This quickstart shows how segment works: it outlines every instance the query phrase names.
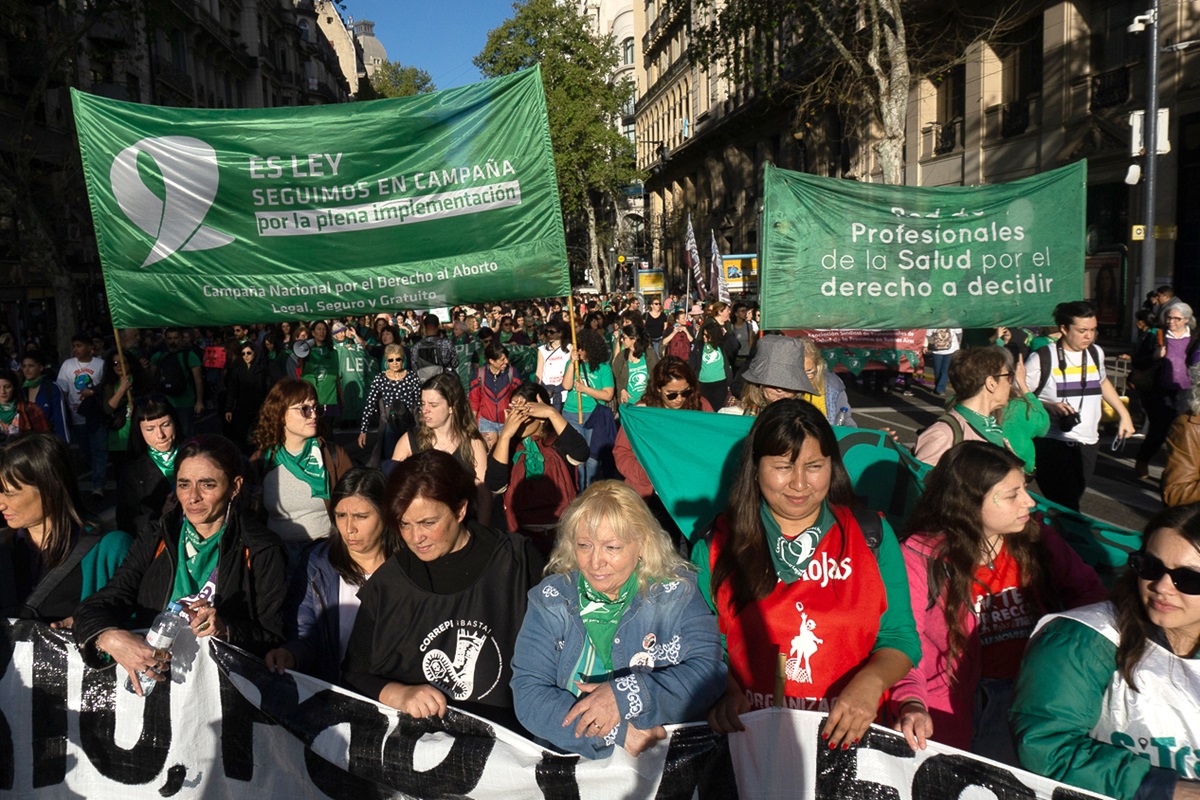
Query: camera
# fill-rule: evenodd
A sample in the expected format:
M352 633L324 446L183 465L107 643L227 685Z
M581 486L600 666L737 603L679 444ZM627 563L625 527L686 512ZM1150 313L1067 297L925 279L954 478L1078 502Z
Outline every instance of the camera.
M1069 432L1081 422L1079 411L1072 411L1071 413L1059 418L1058 422L1058 426L1061 431L1065 433Z

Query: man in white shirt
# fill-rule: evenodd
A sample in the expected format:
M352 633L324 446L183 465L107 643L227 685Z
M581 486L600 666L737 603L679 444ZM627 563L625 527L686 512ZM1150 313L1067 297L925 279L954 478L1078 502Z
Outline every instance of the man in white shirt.
M1055 310L1055 321L1062 334L1060 339L1033 352L1026 361L1026 381L1042 402L1051 417L1051 426L1047 436L1035 440L1038 487L1047 499L1077 511L1096 464L1101 416L1101 398L1116 410L1119 417L1118 438L1125 438L1135 433L1131 417L1105 373L1103 351L1094 343L1098 324L1093 307L1082 301L1060 303Z
M103 499L108 456L107 447L107 432L102 411L103 397L100 387L104 376L104 360L94 357L92 339L84 333L77 333L72 339L72 357L65 360L61 366L56 381L66 400L70 415L72 443L80 447L85 464L90 464L92 484L92 499ZM86 401L88 406L81 409Z

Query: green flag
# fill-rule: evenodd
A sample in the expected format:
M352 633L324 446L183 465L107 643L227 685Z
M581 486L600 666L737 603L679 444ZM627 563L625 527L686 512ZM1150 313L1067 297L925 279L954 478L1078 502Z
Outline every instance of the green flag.
M657 409L626 405L621 408L621 422L632 448L668 512L690 542L705 534L716 516L727 508L728 492L738 471L744 442L753 422L752 417L704 412ZM866 507L884 513L895 530L901 532L923 489L923 480L930 469L881 431L861 428L835 427L840 451L854 490ZM1141 534L1080 514L1034 495L1038 513L1110 584L1129 556L1140 547ZM669 431L670 443L664 441L664 431Z
M121 327L325 318L407 308L569 293L566 248L540 71L536 68L460 88L403 98L315 107L238 110L164 108L113 101L71 90L84 168L113 322Z
M1085 161L1003 185L933 188L869 184L792 172L765 165L764 228L760 274L762 324L767 330L799 327L894 329L940 327L982 328L1049 324L1058 301L1083 297L1086 182Z

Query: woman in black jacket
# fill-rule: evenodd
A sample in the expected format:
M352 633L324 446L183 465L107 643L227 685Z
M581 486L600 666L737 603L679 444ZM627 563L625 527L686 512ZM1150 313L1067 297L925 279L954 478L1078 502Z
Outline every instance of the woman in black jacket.
M259 410L273 382L265 359L249 341L240 343L233 353L235 357L225 374L224 416L223 433L242 449L243 453L251 453L250 433L256 422Z
M140 401L134 407L129 436L128 457L118 476L116 519L117 528L137 537L146 530L163 515L174 490L175 459L178 447L180 426L174 407L164 396L154 395Z
M136 672L143 671L156 681L165 679L166 665L142 637L123 628L144 628L172 601L182 602L196 637L214 636L260 656L283 641L281 611L285 593L284 554L278 538L243 510L242 457L234 444L221 436L200 436L182 445L175 461L177 504L146 533L138 538L121 567L103 589L87 599L76 612L74 634L85 661L97 669L112 665L101 656L105 652L128 672L140 693Z

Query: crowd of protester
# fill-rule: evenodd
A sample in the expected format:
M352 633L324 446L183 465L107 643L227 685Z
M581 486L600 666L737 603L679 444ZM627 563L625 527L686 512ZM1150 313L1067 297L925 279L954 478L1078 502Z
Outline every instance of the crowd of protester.
M970 346L960 329L929 329L926 354L946 412L918 435L913 453L933 468L902 531L857 500L834 429L856 425L843 379L813 340L760 331L754 307L720 302L689 307L677 297L600 296L451 308L445 320L431 313L198 329L120 332L120 348L81 332L60 365L33 344L0 371L0 612L70 628L88 664L167 679L170 659L131 631L177 600L197 637L214 636L263 657L273 670L297 670L340 684L414 717L443 716L452 707L484 716L560 750L602 759L619 747L636 756L666 737L665 725L701 720L734 737L751 710L778 705L828 712L821 734L829 747L853 748L874 721L892 725L918 750L938 741L1118 798L1200 797L1194 759L1160 762L1138 751L1138 740L1200 742L1200 458L1200 357L1192 309L1166 291L1144 313L1130 381L1148 422L1137 471L1166 443L1165 502L1111 593L1035 507L1027 486L1076 511L1095 466L1104 403L1112 409L1118 441L1134 434L1133 416L1109 379L1091 307L1063 302L1039 342L1012 328L992 331L991 343ZM702 537L685 537L664 506L620 418L631 407L666 409L673 415L728 413L753 418L723 509ZM473 621L450 651L430 646L444 620ZM97 522L110 471L116 483L116 530ZM208 413L222 433L196 433ZM496 674L491 683L473 678L483 662ZM83 497L79 469L87 470L91 503ZM662 447L679 444L663 429Z

